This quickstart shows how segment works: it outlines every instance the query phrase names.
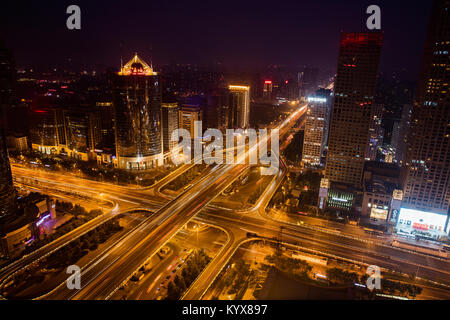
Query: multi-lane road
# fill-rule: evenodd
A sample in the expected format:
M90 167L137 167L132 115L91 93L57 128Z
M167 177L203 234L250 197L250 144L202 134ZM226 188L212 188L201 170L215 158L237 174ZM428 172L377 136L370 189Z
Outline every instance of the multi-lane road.
M183 166L150 188L135 189L104 183L84 180L78 177L60 175L55 173L36 171L14 165L13 172L17 181L34 182L63 191L73 191L96 196L100 190L105 198L116 203L115 209L77 229L45 247L1 270L0 280L25 267L34 260L55 250L74 238L90 230L103 219L108 219L119 211L136 208L147 208L155 212L108 249L82 269L82 290L69 290L63 284L44 298L51 299L107 299L117 290L124 281L194 216L200 221L210 224L225 227L229 230L229 240L188 291L184 298L191 299L200 299L214 279L242 242L248 240L246 236L247 232L253 232L263 237L274 238L280 236L280 227L284 227L282 241L291 243L320 252L366 263L377 264L387 269L401 270L406 273L414 273L449 285L449 262L444 260L411 252L403 251L387 246L382 239L368 239L306 224L302 225L277 220L267 215L265 208L284 177L286 170L281 161L281 168L252 210L237 212L225 210L207 204L230 184L248 169L248 165L218 165L211 167L205 175L197 180L189 189L167 203L167 196L163 196L159 191L162 186L187 170L190 166ZM284 121L279 127L282 133L286 132L290 124L304 114L306 107L302 107L299 111ZM255 145L249 152L255 152Z
M313 252L333 258L341 258L367 265L376 265L388 270L394 270L401 273L429 279L448 286L450 291L450 260L400 249L390 246L385 236L368 236L359 227L347 226L327 228L322 226L322 221L309 219L309 224L288 221L280 221L267 214L266 207L283 179L284 175L279 173L262 195L254 209L240 212L229 212L225 215L220 214L220 210L209 208L198 215L196 219L201 222L214 225L219 225L229 230L230 240L196 280L182 298L186 300L200 300L216 277L229 261L236 250L244 243L255 237L248 238L247 233L258 234L257 240L271 239L297 245L299 248Z

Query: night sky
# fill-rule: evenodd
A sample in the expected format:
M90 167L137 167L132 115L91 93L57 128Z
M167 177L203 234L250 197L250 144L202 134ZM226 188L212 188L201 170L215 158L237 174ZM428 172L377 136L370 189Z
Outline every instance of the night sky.
M415 79L420 62L431 5L431 1L408 1L404 0L374 1L357 0L287 1L282 0L266 1L223 1L219 0L201 1L175 1L171 0L125 1L26 1L17 0L13 1L2 1L0 17L1 21L0 37L13 52L18 66L65 66L74 70L93 67L97 65L119 67L121 53L126 61L136 51L156 66L172 62L208 65L213 62L221 62L227 66L257 68L271 64L281 64L317 67L326 72L335 72L340 31L366 31L367 6L373 4L380 5L382 29L385 33L381 71L388 74L405 68L407 77ZM74 3L81 7L81 31L66 29L66 7Z

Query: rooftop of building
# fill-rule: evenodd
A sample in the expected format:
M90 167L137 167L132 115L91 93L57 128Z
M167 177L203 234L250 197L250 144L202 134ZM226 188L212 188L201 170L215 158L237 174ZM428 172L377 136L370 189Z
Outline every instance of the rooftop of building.
M154 72L152 66L148 65L144 60L139 57L137 53L135 53L134 57L130 60L123 66L121 66L121 70L117 73L120 75L144 75L148 76L157 74L158 73Z

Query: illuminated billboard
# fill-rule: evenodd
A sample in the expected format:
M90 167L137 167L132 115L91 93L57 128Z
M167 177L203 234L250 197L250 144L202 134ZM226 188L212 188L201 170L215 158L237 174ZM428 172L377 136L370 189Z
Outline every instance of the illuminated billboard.
M370 217L371 219L386 220L388 215L388 211L387 209L372 207L371 210Z
M410 209L401 208L400 211L397 222L397 232L403 234L414 236L416 235L435 239L441 236L446 235L447 219L447 215Z
M313 102L326 103L327 101L327 99L326 98L318 97L308 97L307 100L309 102Z

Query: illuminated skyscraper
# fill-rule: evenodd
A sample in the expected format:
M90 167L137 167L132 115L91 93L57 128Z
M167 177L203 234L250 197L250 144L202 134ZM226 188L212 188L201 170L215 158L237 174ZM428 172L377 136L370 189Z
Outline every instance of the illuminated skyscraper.
M341 33L340 47L334 93L334 101L331 118L325 177L331 181L356 186L360 186L362 179L365 152L368 141L369 128L371 109L374 98L377 74L381 51L383 35L381 32L367 32L363 33Z
M302 155L302 161L314 165L320 165L322 155L327 142L329 117L331 106L330 99L331 101L330 93L326 94L318 94L308 97L308 106L305 127Z
M127 64L122 67L120 72L113 79L113 103L115 116L116 132L116 154L119 168L127 169L142 170L148 169L156 166L163 161L162 156L161 103L161 89L159 75L146 63L136 54Z
M171 141L171 136L174 131L178 128L178 117L179 107L177 101L172 103L162 103L162 117L163 139L163 144L164 152L169 152L177 145L177 141Z
M433 5L424 51L421 68L417 85L411 120L411 126L408 134L406 156L404 164L404 194L402 207L436 213L444 215L443 222L449 211L450 195L450 155L449 150L450 128L450 71L450 0L436 0ZM421 224L428 224L434 221L425 221Z
M231 124L231 128L249 128L250 103L250 86L230 85L229 88L229 101L228 101L231 113L231 118L232 122Z

